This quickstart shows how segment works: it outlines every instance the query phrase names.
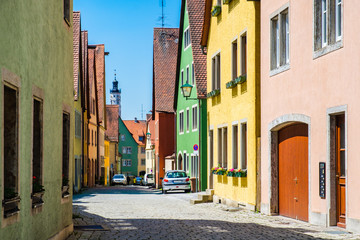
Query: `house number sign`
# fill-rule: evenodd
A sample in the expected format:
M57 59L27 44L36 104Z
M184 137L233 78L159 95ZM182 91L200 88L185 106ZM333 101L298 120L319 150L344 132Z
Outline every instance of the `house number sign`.
M325 162L320 162L319 165L319 195L321 198L325 198L326 194L325 187L326 189L325 174Z

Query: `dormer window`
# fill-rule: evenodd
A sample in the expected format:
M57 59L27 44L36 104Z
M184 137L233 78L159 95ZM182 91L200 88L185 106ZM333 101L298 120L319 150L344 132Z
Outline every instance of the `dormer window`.
M144 136L139 136L139 141L143 141L144 140Z

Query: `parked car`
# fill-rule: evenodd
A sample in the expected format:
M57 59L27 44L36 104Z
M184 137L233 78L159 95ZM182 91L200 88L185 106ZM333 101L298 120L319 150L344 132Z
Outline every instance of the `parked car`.
M112 183L113 185L120 184L126 185L127 184L127 180L124 174L115 174L112 179Z
M141 177L138 177L134 178L134 184L139 185L141 184L142 180L142 178Z
M177 170L170 170L172 171L167 171L163 179L162 180L162 191L163 193L167 193L167 191L174 190L183 190L186 192L190 192L191 188L190 184L190 180L185 171Z
M150 186L154 185L154 175L152 174L145 174L144 176L143 183L142 181L143 185Z

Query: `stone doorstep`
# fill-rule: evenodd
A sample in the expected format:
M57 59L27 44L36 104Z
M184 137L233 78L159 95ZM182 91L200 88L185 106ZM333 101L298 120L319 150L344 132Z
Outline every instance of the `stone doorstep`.
M202 192L198 194L198 199L192 199L190 200L190 204L197 204L211 202L213 201L213 198L214 190L210 189L207 189L206 192Z

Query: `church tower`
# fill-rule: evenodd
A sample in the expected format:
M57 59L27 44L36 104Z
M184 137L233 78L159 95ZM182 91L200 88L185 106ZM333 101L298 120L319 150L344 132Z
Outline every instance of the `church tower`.
M110 91L110 104L113 105L119 105L119 115L121 118L121 89L118 88L118 82L116 78L116 69L115 71L113 84L113 88Z

